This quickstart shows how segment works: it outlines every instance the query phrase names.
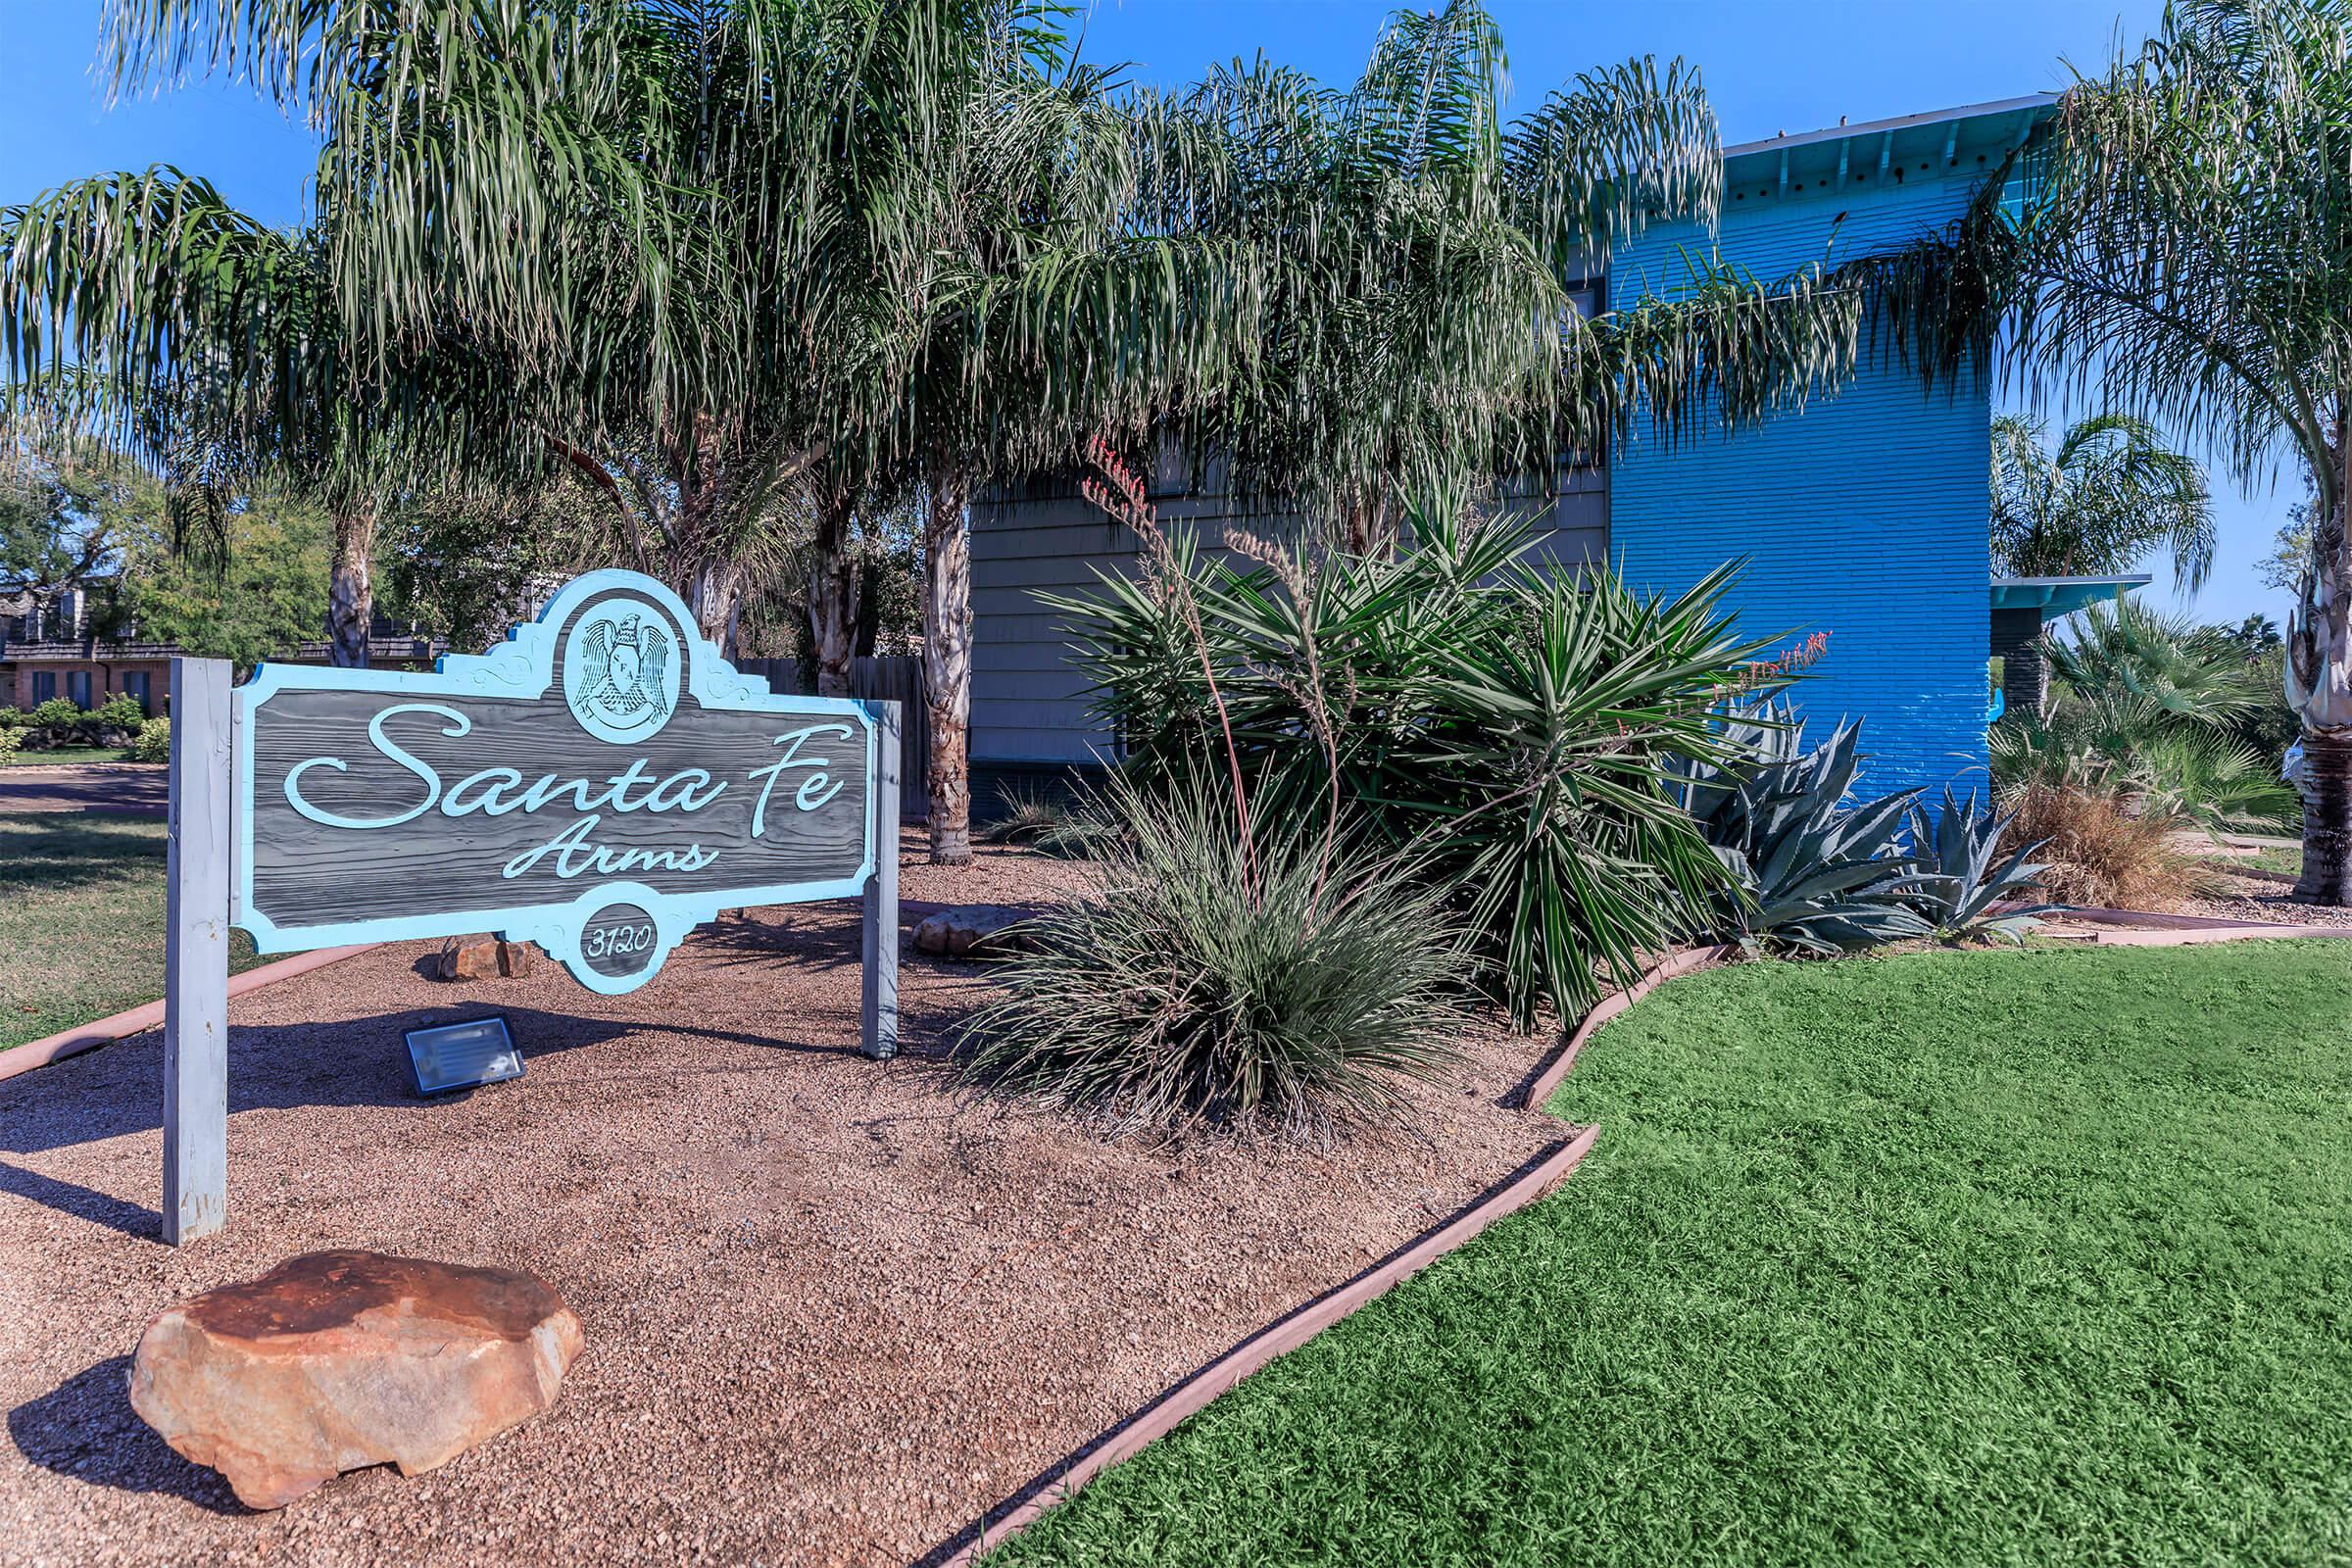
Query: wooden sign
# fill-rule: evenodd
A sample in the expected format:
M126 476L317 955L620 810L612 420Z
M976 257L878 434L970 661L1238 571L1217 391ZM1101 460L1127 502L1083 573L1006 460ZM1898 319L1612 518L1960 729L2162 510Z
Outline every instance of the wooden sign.
M537 944L593 991L620 994L645 983L692 926L727 907L855 897L874 868L877 722L863 702L773 695L764 680L737 672L697 632L683 606L659 582L630 572L600 571L567 585L540 618L485 657L450 657L431 674L266 664L239 693L236 914L263 952L494 930Z
M165 1238L176 1246L225 1221L226 930L240 924L264 954L489 931L537 945L591 990L612 996L645 985L694 926L730 907L863 896L861 1033L869 1056L896 1052L898 706L783 695L727 663L670 590L642 574L613 570L583 575L487 655L446 657L432 673L265 664L232 695L225 663L174 659L165 1092Z

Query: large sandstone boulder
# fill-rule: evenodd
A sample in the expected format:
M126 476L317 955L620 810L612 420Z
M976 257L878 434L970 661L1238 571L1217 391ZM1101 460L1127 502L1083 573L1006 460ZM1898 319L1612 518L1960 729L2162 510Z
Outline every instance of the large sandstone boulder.
M1036 910L1002 905L972 905L948 909L928 916L915 926L911 939L915 952L929 956L975 960L999 959L1029 949L1033 946L1023 922L1034 917Z
M548 1407L583 1342L581 1324L551 1287L527 1272L459 1266L358 1250L336 1250L298 1255L258 1278L201 1294L156 1317L140 1339L130 1379L131 1405L179 1454L221 1471L242 1502L257 1508L279 1508L342 1471L391 1461L407 1476L429 1470Z

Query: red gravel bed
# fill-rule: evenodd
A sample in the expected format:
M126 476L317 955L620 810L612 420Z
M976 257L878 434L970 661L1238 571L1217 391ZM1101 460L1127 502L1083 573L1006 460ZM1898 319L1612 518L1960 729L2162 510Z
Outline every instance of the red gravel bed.
M1562 1134L1552 1119L1496 1105L1538 1054L1499 1030L1468 1040L1460 1072L1414 1092L1421 1127L1312 1149L1102 1142L1070 1123L959 1095L943 1060L945 1028L985 990L983 971L908 958L904 970L906 1054L881 1065L857 1054L858 921L851 906L759 911L707 929L635 996L601 1000L547 964L531 977L450 987L418 973L435 943L394 944L232 1003L229 1230L178 1253L157 1244L159 1036L150 1033L0 1085L0 1563L889 1563L918 1558L1168 1385L1430 1227ZM272 1515L243 1513L217 1477L174 1456L127 1408L127 1355L148 1317L179 1298L326 1246L533 1268L562 1292L586 1324L587 1348L551 1412L424 1477L361 1471ZM494 1009L508 1013L529 1063L526 1078L453 1101L420 1104L406 1094L401 1029ZM935 903L1018 902L1080 868L1001 853L962 872L905 862L905 896Z
M2352 928L2352 908L2308 904L2291 898L2291 888L2269 879L2247 876L2225 870L2217 878L2227 889L2211 895L2190 898L2183 903L2182 909L2213 918Z

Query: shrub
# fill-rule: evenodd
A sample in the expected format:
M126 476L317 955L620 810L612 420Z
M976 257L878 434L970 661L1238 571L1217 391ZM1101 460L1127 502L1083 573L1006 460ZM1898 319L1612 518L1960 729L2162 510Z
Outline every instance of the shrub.
M1247 558L1238 566L1199 560L1188 542L1151 533L1153 565L1137 580L1105 576L1099 594L1045 602L1080 621L1082 658L1098 688L1098 710L1126 739L1130 776L1163 794L1175 780L1240 774L1250 818L1332 836L1357 829L1371 848L1412 863L1467 919L1466 974L1531 1026L1542 1004L1574 1018L1595 1000L1604 972L1626 983L1677 931L1681 908L1723 883L1722 868L1665 788L1668 756L1715 757L1723 745L1709 716L1764 645L1738 640L1720 602L1734 577L1720 570L1678 598L1648 598L1603 568L1570 581L1523 562L1535 539L1523 524L1472 525L1443 507L1410 514L1411 543L1396 557L1310 556L1236 535L1226 543Z
M68 698L50 698L35 706L27 716L27 727L51 732L54 737L69 732L78 725L83 715L81 710Z
M98 708L86 718L103 728L136 733L146 721L145 711L136 698L125 693L119 693Z
M170 760L171 720L160 717L146 720L141 724L129 748L131 760L138 762L167 763Z
M0 732L18 729L28 723L27 714L13 707L0 707Z
M2301 804L2269 759L2239 735L2246 721L2276 700L2260 670L2225 640L2128 604L2087 610L2070 632L2044 640L2055 691L2047 714L2008 714L1987 738L1997 796L2005 803L2029 783L2068 787L2110 798L2128 810L2209 832L2278 829L2296 820Z
M971 1079L1042 1103L1105 1114L1118 1130L1209 1124L1301 1130L1394 1113L1402 1105L1397 1077L1426 1075L1446 1059L1456 1015L1446 1000L1459 950L1436 890L1353 850L1330 855L1312 830L1266 826L1245 841L1229 802L1192 783L1153 797L1114 779L1102 808L1120 831L1107 845L1092 895L1028 922L1035 948L1004 968L1006 991L964 1024Z
M2043 864L2037 879L2044 892L2070 905L2162 910L2191 894L2214 889L2219 879L2173 847L2178 827L2168 819L2139 812L2112 791L2078 784L2035 781L2010 792L2003 801L2010 813L2006 842L2013 847L2038 843Z
M18 756L22 748L23 732L12 726L0 728L0 766L6 765Z
M979 830L982 842L1026 847L1061 858L1089 858L1110 828L1094 813L1041 790L1007 789L1003 797L1004 814Z
M1733 877L1733 886L1691 906L1701 930L1754 953L1768 948L1826 956L1927 936L1933 928L1909 904L1917 862L1904 853L1898 836L1918 797L1915 790L1856 804L1847 799L1859 766L1858 724L1840 724L1829 741L1808 748L1799 722L1782 706L1766 703L1734 709L1722 726L1733 757L1721 761L1678 760L1678 796Z
M2028 862L2041 843L2028 839L2001 858L2010 819L1989 808L1980 811L1974 791L1962 802L1945 786L1940 816L1934 821L1916 803L1910 812L1910 842L1917 866L1906 901L1928 921L1939 941L2001 938L2022 945L2024 936L2041 923L2038 917L2052 906L2043 905L1996 913L1994 904L2019 901L2033 890L2044 866Z

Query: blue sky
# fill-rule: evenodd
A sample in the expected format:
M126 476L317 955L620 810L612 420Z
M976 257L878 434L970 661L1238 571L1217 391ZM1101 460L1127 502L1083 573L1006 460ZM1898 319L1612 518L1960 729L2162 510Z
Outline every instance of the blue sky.
M1632 5L1489 0L1504 31L1516 91L1531 103L1583 70L1638 54L1681 55L1698 64L1729 142L1924 111L2064 87L2070 62L2091 72L2110 57L2118 37L2135 41L2156 24L2160 0L1979 0L1964 6L1837 0L1649 0ZM0 203L17 202L74 174L165 162L210 176L232 201L272 221L299 216L314 150L307 132L241 88L206 83L108 107L92 74L99 0L0 0ZM1087 22L1086 53L1099 60L1130 62L1139 79L1172 85L1194 78L1209 62L1261 51L1334 82L1352 79L1390 7L1381 0L1098 0ZM2256 610L2283 621L2284 600L2252 575L2297 492L2291 485L2247 497L2216 475L2224 548L2213 579L2191 607L2201 618L2233 621Z

